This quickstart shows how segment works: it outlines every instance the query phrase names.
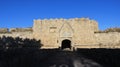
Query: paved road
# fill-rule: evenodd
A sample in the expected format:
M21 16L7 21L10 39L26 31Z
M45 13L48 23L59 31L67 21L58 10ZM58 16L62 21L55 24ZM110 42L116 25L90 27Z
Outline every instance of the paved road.
M69 51L59 51L57 52L56 52L52 54L49 55L49 56L44 59L44 61L42 61L42 64L41 62L40 67L103 67L97 63L92 61L92 60L85 59L85 58L79 55L78 57L77 53Z

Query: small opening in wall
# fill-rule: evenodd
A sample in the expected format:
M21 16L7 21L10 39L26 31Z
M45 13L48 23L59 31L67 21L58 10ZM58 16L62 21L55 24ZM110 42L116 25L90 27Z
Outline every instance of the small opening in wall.
M57 27L50 27L50 32L52 33L56 32Z

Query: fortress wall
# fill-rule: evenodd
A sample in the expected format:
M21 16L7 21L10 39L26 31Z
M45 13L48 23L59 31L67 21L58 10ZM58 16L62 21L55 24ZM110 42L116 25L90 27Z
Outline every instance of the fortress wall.
M34 20L33 31L33 37L37 39L41 39L42 41L40 42L42 42L44 46L53 46L54 47L56 45L57 41L57 35L58 29L57 31L58 27L56 22L60 22L57 20L51 20L53 19L48 20L46 19L42 20L38 19L39 20ZM50 27L56 27L57 28L55 33L50 33Z
M39 20L34 20L33 29L34 34L41 33L42 31L42 20L38 19Z
M96 36L95 40L96 38L96 43L100 44L100 43L104 45L116 45L120 45L120 37L120 33L116 32L110 32L108 33L95 33L95 38ZM118 44L118 43L119 43L119 44Z
M8 28L0 28L0 33L8 33Z
M97 21L94 20L90 20L89 18L76 18L76 19L73 19L74 21L70 23L74 23L74 25L72 25L73 27L76 28L76 26L78 26L77 28L79 29L77 31L80 30L80 33L82 29L84 33L86 33L86 30L88 32L94 33L95 31L98 31L98 24ZM78 25L79 25L79 26ZM84 31L85 31L85 32Z
M87 18L75 18L73 19L52 19L48 20L46 19L42 20L38 19L39 20L34 20L34 24L32 28L10 28L12 29L2 28L0 30L0 37L5 36L19 37L24 38L31 38L29 39L33 38L38 39L36 40L40 39L42 44L46 47L54 47L52 48L56 47L61 46L62 41L66 39L70 40L72 42L72 46L76 46L81 48L83 45L83 48L88 47L88 48L93 47L98 48L96 47L101 48L98 46L102 45L102 47L106 47L103 45L106 45L110 47L112 44L112 46L116 45L120 45L120 33L116 32L102 33L93 33L99 30L98 28L98 24L97 21L91 20Z
M75 32L74 34L75 38L74 36L75 44L76 45L90 45L94 43L95 42L94 37L94 29L97 24L95 25L94 26L95 21L94 23L92 22L91 21L91 20L85 18L82 18L78 19L76 23L74 22L76 24L73 25Z
M90 44L95 43L94 36L94 31L98 30L98 25L96 21L88 19L89 18L77 18L73 19L51 19L47 20L47 19L42 20L38 19L39 20L34 20L33 31L33 37L37 39L41 39L42 40L41 42L46 46L57 46L62 42L61 39L60 35L62 35L63 36L65 32L65 31L70 32L71 32L72 35L73 33L72 40L73 44L77 45L80 44ZM50 30L51 32L50 28L52 27L56 27L55 31L57 32L51 33Z
M17 37L24 38L31 38L29 39L33 38L32 32L32 28L13 28L9 29L5 28L1 28L0 31L0 37L5 36Z
M32 32L33 31L32 28L11 28L10 27L9 32Z
M32 39L33 38L32 33L33 32L13 32L15 33L10 33L0 34L0 37L4 36L8 37L6 36L17 37L24 38L28 38Z
M93 20L90 21L91 25L93 31L94 29L94 33L95 32L99 30L98 28L98 25L97 21Z

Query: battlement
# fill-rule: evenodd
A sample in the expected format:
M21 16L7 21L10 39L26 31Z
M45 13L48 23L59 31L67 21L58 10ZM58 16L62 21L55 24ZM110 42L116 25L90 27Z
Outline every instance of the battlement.
M0 28L0 33L8 33L8 28Z
M32 32L33 31L32 28L12 28L8 30L11 32Z
M79 28L78 29L86 31L89 30L92 32L98 31L99 29L98 30L98 25L97 21L89 19L90 18L72 18L68 19L58 18L60 19L54 18L56 19L35 19L34 22L33 29L35 33L39 33L37 32L42 31L42 28L43 30L45 26L47 26L46 29L50 29L50 27L56 27L56 30L60 29L62 24L63 26L65 22L66 23L70 25L68 26L71 26L71 30L73 28L76 30L75 28ZM79 27L76 27L76 25L79 25Z
M109 29L106 31L104 32L108 32L111 31L115 33L96 33L99 32L98 25L97 21L89 19L90 18L77 18L65 19L61 18L59 19L35 19L34 22L33 27L29 28L9 28L11 29L5 28L0 28L0 37L4 36L8 36L24 38L34 38L38 40L40 39L43 44L44 44L43 47L48 48L57 48L59 47L66 48L65 45L67 45L63 43L68 42L69 42L68 46L66 47L73 48L71 47L80 48L120 48L120 33L115 32L118 31L120 31L118 28L113 29Z
M0 33L5 33L3 34L7 33L20 32L32 32L33 31L32 28L9 28L11 29L5 28L0 28Z
M35 21L48 22L56 22L65 21L69 21L67 22L71 21L75 22L73 21L79 21L77 22L82 21L89 21L91 23L97 23L97 21L89 19L90 18L72 18L68 19L58 18L60 19L56 18L54 19L50 18L52 19L34 19L34 23Z

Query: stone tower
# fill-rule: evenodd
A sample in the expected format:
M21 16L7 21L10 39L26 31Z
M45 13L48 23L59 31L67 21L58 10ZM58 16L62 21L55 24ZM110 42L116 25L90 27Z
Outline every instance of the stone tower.
M66 48L79 47L83 47L92 46L90 45L95 43L95 37L94 32L97 31L98 31L98 25L96 21L88 19L89 18L75 18L73 19L52 19L46 20L48 19L40 20L41 19L34 20L33 31L33 37L37 39L41 39L41 40L43 44L43 48L56 48L61 47L62 49Z
M19 37L25 39L23 38L36 39L41 40L41 43L44 45L40 48L50 49L51 48L63 48L61 49L68 48L120 48L120 33L118 32L112 32L104 33L106 32L100 33L98 28L98 24L95 20L91 20L87 18L74 18L72 19L49 19L39 20L41 19L34 20L34 22L33 27L27 28L9 28L11 29L5 28L0 28L0 37L6 36L15 37Z

